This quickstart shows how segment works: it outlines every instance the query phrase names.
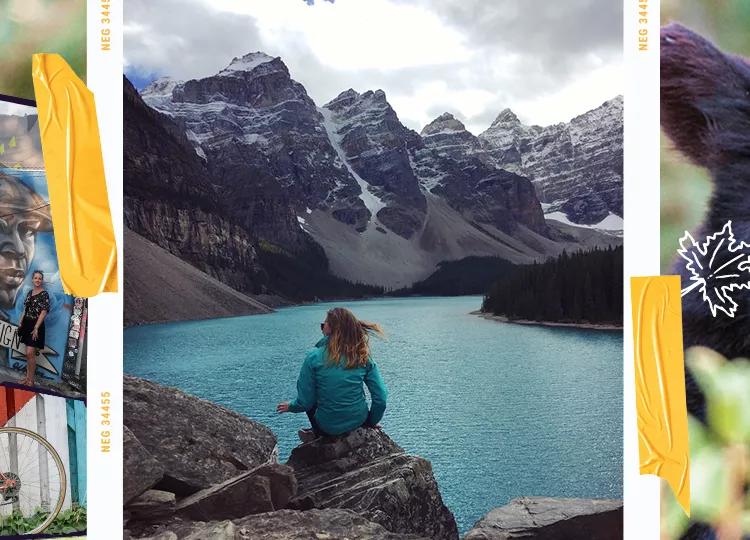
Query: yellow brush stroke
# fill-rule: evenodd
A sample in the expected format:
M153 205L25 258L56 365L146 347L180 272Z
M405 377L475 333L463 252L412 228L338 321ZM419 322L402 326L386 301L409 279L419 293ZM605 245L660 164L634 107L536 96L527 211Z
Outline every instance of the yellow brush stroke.
M635 357L636 399L639 442L640 474L656 474L668 482L686 515L690 516L690 487L688 431L685 389L680 276L675 276L631 277L631 293Z
M101 292L117 292L117 263L116 246L108 201L94 96L59 54L34 54L32 60L32 74L39 117L39 123L61 279L65 292L76 296L91 297Z

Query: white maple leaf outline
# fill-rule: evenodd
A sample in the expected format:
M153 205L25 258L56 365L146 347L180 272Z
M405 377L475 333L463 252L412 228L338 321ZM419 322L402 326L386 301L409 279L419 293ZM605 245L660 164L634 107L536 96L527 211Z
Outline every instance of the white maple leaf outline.
M723 306L715 305L706 292L707 278L701 276L701 272L695 268L696 264L703 271L702 264L695 258L690 256L693 252L691 248L695 248L704 258L707 254L709 245L720 236L724 236L714 249L709 264L709 269L714 258L724 242L728 238L726 249L731 253L750 248L750 244L743 241L737 241L734 236L730 219L720 231L708 236L702 245L695 241L691 234L687 230L679 241L681 247L676 252L687 261L686 267L691 273L690 280L694 283L682 290L682 296L684 296L696 287L700 287L703 300L708 303L713 317L716 317L717 310L721 310L730 317L734 318L738 305L730 294L733 290L750 289L750 274L747 282L739 284L735 283L719 287L721 294L715 288L715 291L720 298L724 296L730 303L728 310ZM735 277L740 277L739 274L715 274L745 255L741 253L710 274L708 278L714 277L717 279ZM743 271L750 271L750 254L746 260L737 264L737 268ZM690 245L686 248L688 241Z

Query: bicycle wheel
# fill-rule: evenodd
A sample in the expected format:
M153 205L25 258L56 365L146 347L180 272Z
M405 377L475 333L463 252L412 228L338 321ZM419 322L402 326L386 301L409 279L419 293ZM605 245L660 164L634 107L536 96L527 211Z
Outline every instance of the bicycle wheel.
M0 522L5 530L8 525L16 530L15 534L24 534L39 533L45 530L59 513L64 501L66 490L66 475L63 463L58 453L47 440L38 434L26 429L15 427L0 427Z

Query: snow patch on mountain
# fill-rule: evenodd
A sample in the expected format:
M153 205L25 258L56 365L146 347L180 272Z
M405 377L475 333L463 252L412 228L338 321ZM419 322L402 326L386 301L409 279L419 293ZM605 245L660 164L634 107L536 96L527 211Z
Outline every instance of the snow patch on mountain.
M340 125L335 121L333 111L320 107L318 109L324 120L324 126L331 144L337 154L339 159L342 164L356 180L360 187L362 192L360 197L366 207L371 213L371 217L368 224L368 228L376 219L377 212L386 206L385 202L370 191L370 184L363 179L352 167L346 158L346 155L341 146L341 135L338 133Z
M140 92L141 96L147 104L163 113L171 116L172 114L169 109L168 105L172 100L173 89L184 82L167 76L163 76L155 80L148 85Z
M235 57L232 61L225 69L219 72L218 76L236 76L241 73L250 72L260 65L273 61L275 58L261 52L256 52L254 53L250 53L242 57Z
M557 221L565 224L577 227L586 228L618 233L623 231L624 226L624 221L622 217L610 212L609 215L599 222L592 225L577 224L569 220L564 212L559 211L555 211L544 215L545 219Z

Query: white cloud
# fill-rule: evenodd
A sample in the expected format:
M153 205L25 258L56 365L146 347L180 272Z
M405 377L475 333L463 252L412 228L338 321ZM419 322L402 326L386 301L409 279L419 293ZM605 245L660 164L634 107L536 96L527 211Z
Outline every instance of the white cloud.
M418 131L442 112L449 112L458 118L469 118L480 114L490 104L496 100L496 94L487 90L457 89L451 88L444 80L427 81L417 86L412 93L399 93L387 95L388 101L396 111L402 123L413 129ZM467 122L467 129L478 135L479 126L472 125ZM436 104L444 104L444 110L437 112Z
M298 0L251 0L240 2L233 0L203 0L206 4L218 9L255 18L262 41L284 52L297 47L303 42L322 65L338 70L397 69L422 65L438 65L468 60L472 54L464 44L464 36L447 25L434 14L421 7L397 4L389 0L338 0L334 3L317 2L312 6Z
M623 92L620 0L576 0L555 12L546 2L452 0L338 0L334 3L319 1L311 6L300 0L131 0L125 4L125 53L128 72L174 76L180 79L205 77L219 72L235 57L259 50L282 58L294 79L302 83L319 106L350 87L361 92L382 88L402 121L416 131L445 110L454 114L474 133L483 132L502 109L510 106L524 122L545 125L567 120Z
M539 95L526 100L519 101L512 107L521 121L531 124L547 125L568 121L572 118L582 113L597 107L607 100L621 94L624 86L624 72L620 64L602 66L582 75L570 83L556 91Z

